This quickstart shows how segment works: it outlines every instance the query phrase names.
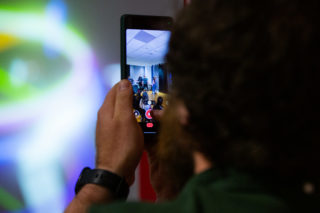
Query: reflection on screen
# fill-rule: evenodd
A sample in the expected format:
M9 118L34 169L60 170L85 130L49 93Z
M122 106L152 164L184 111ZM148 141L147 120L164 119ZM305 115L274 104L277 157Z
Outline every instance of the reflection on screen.
M165 70L164 57L167 52L168 43L170 35L170 31L156 30L130 29L126 30L127 46L127 67L129 70L128 80L132 83L134 94L133 106L135 115L138 122L146 123L146 127L153 127L153 120L150 114L151 109L155 109L162 110L167 104L167 98L168 82L170 82L170 77Z

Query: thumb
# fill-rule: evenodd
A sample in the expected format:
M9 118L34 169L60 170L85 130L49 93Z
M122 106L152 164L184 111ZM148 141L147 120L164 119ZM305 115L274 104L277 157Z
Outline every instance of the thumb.
M115 117L120 117L124 116L133 115L132 101L133 99L133 92L131 84L128 80L121 80L119 83L117 90L115 105L115 114L114 112Z

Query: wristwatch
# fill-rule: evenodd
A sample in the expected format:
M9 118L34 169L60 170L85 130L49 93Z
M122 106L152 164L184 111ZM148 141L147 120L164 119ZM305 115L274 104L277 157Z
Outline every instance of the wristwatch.
M124 200L127 198L129 191L129 186L124 178L123 178L118 175L106 170L98 169L91 169L87 167L82 170L75 187L75 193L77 194L83 186L90 183L99 185L106 188L110 190L113 195L115 199L119 199Z

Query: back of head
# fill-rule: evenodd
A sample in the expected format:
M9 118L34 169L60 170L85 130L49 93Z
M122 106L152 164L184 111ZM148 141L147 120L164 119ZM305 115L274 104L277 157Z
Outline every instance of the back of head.
M320 177L320 172L314 165L320 162L319 127L319 109L318 94L320 90L319 40L320 36L319 28L320 12L319 1L315 0L306 1L296 0L245 0L241 1L231 0L194 0L178 17L172 33L169 50L167 57L168 66L173 75L173 89L181 100L182 99L190 113L189 123L185 128L192 136L195 142L194 147L202 152L211 160L221 167L232 167L253 172L266 172L285 177L293 176L303 178L310 177Z
M157 99L157 105L162 105L163 101L163 99L160 95Z

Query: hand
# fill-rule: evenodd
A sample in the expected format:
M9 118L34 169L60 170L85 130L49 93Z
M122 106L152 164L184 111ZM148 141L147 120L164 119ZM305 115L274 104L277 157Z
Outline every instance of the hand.
M144 147L143 133L134 116L132 106L133 95L131 83L127 80L122 80L110 90L105 100L98 113L98 118L96 132L96 167L102 169L108 170L114 173L126 178L129 184L132 184L134 180L134 173L142 154Z
M98 113L98 118L96 132L96 147L97 151L96 162L96 168L108 170L125 178L130 186L134 180L134 172L140 160L144 146L143 137L143 133L134 116L132 106L132 102L133 94L130 82L126 80L122 80L111 89ZM95 184L86 184L74 198L65 211L67 213L77 212L78 213L87 212L89 207L93 204L105 203L113 201L112 193L108 189Z

